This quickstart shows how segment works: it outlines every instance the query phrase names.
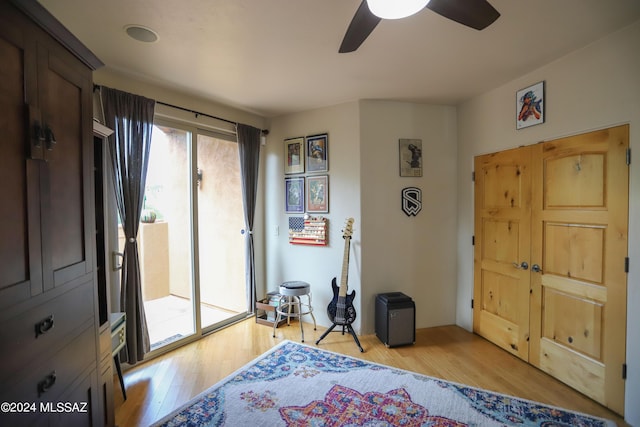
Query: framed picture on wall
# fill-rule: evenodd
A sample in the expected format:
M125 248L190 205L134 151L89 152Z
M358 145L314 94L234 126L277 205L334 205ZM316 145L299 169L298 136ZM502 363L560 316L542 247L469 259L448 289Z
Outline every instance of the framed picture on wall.
M516 92L516 128L521 129L539 124L544 123L545 119L545 82L543 81Z
M329 179L328 175L319 175L317 176L308 176L306 179L306 211L309 213L329 213L329 185L328 181Z
M399 168L401 177L422 177L422 139L399 139Z
M328 134L318 134L320 135L306 136L306 150L307 172L328 172Z
M305 170L305 142L304 137L299 137L295 138L284 139L284 174L292 174L303 173Z
M305 193L305 177L285 177L285 213L304 213Z

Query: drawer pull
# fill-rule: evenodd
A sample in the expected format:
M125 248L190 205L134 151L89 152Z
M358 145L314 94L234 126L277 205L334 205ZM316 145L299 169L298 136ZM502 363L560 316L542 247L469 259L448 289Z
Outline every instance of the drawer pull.
M44 334L50 330L54 327L54 317L55 316L51 315L46 318L35 324L35 330L36 338L39 336Z
M46 392L55 384L56 380L56 372L54 371L50 374L44 379L38 383L38 397L40 397Z

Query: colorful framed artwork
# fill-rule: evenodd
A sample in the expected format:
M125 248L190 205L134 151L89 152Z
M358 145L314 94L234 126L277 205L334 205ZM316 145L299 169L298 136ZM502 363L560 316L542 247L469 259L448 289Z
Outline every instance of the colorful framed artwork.
M284 139L284 174L292 174L303 173L305 170L305 141L303 137L296 138Z
M306 160L307 172L328 172L328 134L318 134L320 135L306 136Z
M422 139L399 139L399 169L401 177L422 177Z
M305 177L285 177L285 213L304 213L305 193Z
M545 119L545 82L543 81L516 92L516 129L521 129L539 124L544 123Z
M317 176L307 176L306 181L306 211L309 213L329 213L329 179L328 175L319 175Z

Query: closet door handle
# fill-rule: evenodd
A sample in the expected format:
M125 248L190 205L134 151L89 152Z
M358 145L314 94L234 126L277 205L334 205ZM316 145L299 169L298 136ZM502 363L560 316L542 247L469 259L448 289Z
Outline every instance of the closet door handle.
M529 265L528 264L526 261L524 261L520 264L519 264L516 262L514 262L512 263L515 268L518 269L524 270L528 270Z
M48 151L52 151L55 146L57 142L56 140L53 132L49 126L46 126L44 133L45 135L46 147Z
M41 114L38 108L30 105L26 105L26 114L28 118L27 133L30 140L29 145L30 150L29 155L29 159L40 160L44 160L44 157L42 149L45 141L45 132L41 121L42 119Z
M39 121L35 121L33 127L33 135L34 147L39 148L40 148L45 141L45 134L44 130Z
M538 273L542 273L542 269L541 268L538 264L534 264L531 269L534 272Z

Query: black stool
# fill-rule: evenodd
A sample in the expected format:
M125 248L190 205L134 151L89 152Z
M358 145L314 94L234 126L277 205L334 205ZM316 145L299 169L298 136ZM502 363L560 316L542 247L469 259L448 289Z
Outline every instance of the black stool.
M291 281L282 283L279 289L280 297L279 303L276 309L276 320L274 324L273 337L275 337L275 330L280 321L283 316L287 316L287 323L290 324L290 317L298 317L301 331L301 341L304 342L304 334L302 320L302 316L308 314L312 317L314 325L314 330L316 330L316 321L313 313L313 309L311 303L311 293L309 284L301 281ZM303 302L300 298L306 296L308 302Z

